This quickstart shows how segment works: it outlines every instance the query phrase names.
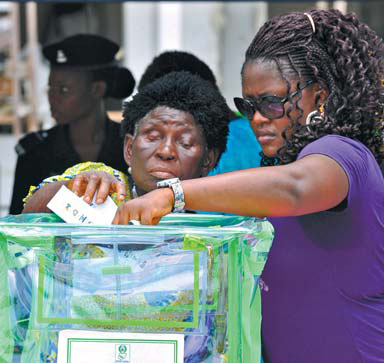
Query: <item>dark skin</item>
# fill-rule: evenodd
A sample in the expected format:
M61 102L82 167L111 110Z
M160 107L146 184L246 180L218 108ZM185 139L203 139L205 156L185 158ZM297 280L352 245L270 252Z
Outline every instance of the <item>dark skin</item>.
M338 163L326 156L313 154L286 165L246 170L190 180L183 180L182 185L185 196L185 208L189 210L199 210L211 212L221 212L249 216L268 217L298 216L326 210L335 207L346 198L348 191L348 179L344 171ZM137 220L144 224L157 224L163 216L171 212L173 207L174 197L171 189L166 188L154 190L140 197L127 202L119 206L113 224L127 224L131 220ZM286 83L273 63L250 63L245 67L242 81L243 97L259 97L268 93L286 97ZM250 121L253 130L261 145L264 152L269 156L275 156L284 142L281 132L291 122L286 114L278 119L271 120L256 112ZM323 100L328 96L327 91L321 89L320 84L316 84L303 90L299 105L303 112L299 122L304 125L308 113L315 109L316 94L320 91ZM98 194L101 202L111 189L121 191L118 181L109 180L104 183ZM296 89L298 79L291 79L293 93ZM81 194L81 188L74 184L74 192ZM293 118L298 117L298 110L294 110L291 114ZM285 103L285 111L290 106Z
M53 67L50 72L48 83L48 98L52 116L58 124L69 124L70 138L75 149L83 161L96 161L105 137L104 132L106 119L106 115L104 101L104 95L106 91L106 83L102 81L92 81L88 72L83 70L65 69Z
M156 188L156 183L161 180L177 176L181 179L191 179L206 176L211 168L215 165L218 155L217 150L208 150L202 130L190 114L164 106L159 106L147 114L138 124L135 135L126 134L124 146L124 156L126 161L132 168L132 176L137 187L138 194L142 195ZM46 205L61 186L65 185L79 196L83 196L85 201L89 203L93 200L93 196L97 191L97 198L96 203L102 203L109 194L116 192L119 199L123 200L127 193L126 186L109 174L102 172L89 172L80 174L70 181L50 183L39 190L29 199L24 208L23 213L50 212Z
M298 216L326 210L335 207L346 198L348 191L348 179L344 171L338 163L326 156L313 154L286 165L258 168L191 180L183 180L182 185L185 196L185 208L189 210L198 210L264 217ZM157 224L161 217L171 212L174 201L172 189L157 189L139 198L127 202L120 206L113 221L116 224L126 224L133 219L145 224ZM282 97L286 96L286 83L281 76L275 64L258 62L249 64L245 67L242 83L243 97L259 97L265 94L275 94ZM270 156L275 156L284 142L281 133L283 128L289 125L290 121L286 115L279 119L269 120L256 111L250 123L265 153ZM316 94L322 88L316 84L302 91L302 97L299 104L304 111L299 123L304 124L308 113L315 109ZM298 80L290 80L294 92ZM324 89L320 94L323 99L327 98L327 93ZM297 117L297 109L292 114L293 118ZM286 111L290 105L285 104Z
M211 151L206 151L205 139L201 129L190 114L163 106L160 106L148 113L140 122L134 136L126 134L124 153L125 160L132 170L132 176L135 181L138 195L142 195L151 190L156 189L157 181L177 177L181 179L192 179L206 175L213 166L212 161L217 159L217 154Z

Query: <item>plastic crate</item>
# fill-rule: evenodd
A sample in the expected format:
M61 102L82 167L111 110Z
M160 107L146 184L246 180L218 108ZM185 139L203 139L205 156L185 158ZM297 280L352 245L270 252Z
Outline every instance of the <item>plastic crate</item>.
M62 362L63 350L58 350L58 338L60 337L60 349L65 349L66 362L78 363L74 353L92 343L93 351L110 349L110 360L99 358L98 362L119 362L142 363L137 354L137 344L145 342L147 336L152 343L155 337L171 337L167 340L180 354L175 353L174 362L197 363L235 362L259 363L261 354L260 343L260 298L258 280L265 263L273 237L273 228L268 221L244 217L191 214L172 214L166 217L156 226L81 226L62 223L56 216L47 213L4 217L0 222L0 362L15 363ZM75 340L85 334L91 334L91 339ZM68 333L73 339L63 339Z

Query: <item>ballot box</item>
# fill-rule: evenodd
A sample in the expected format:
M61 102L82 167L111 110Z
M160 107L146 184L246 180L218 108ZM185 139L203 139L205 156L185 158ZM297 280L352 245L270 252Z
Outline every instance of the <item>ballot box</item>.
M261 362L260 333L261 315L259 277L265 264L273 238L273 229L269 221L245 217L196 214L172 214L163 218L158 226L127 226L77 225L64 223L54 214L25 214L0 218L0 363L36 363L40 362L77 363L138 363L155 362L168 363Z

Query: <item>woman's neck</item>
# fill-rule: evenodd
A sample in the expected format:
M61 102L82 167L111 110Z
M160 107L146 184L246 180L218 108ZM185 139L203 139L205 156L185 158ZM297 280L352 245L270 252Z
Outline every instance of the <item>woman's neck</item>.
M96 161L105 139L105 129L107 118L107 114L103 111L99 110L91 114L86 117L74 122L69 125L69 136L74 148L79 155L82 161Z

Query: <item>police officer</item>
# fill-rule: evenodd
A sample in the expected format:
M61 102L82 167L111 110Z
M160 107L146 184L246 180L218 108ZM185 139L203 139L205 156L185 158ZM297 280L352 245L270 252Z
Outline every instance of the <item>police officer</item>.
M118 66L115 57L120 47L115 43L98 35L86 34L78 34L43 48L43 54L50 64L50 71L48 85L48 97L52 116L57 122L56 126L48 130L44 130L28 134L19 141L15 148L18 155L10 213L18 214L22 211L23 205L22 199L26 196L31 185L36 185L49 176L58 175L71 166L84 161L102 162L125 173L126 166L123 156L123 141L120 135L120 125L110 120L107 115L105 108L105 98L110 97L120 99L128 97L134 89L135 81L131 73L128 69Z

